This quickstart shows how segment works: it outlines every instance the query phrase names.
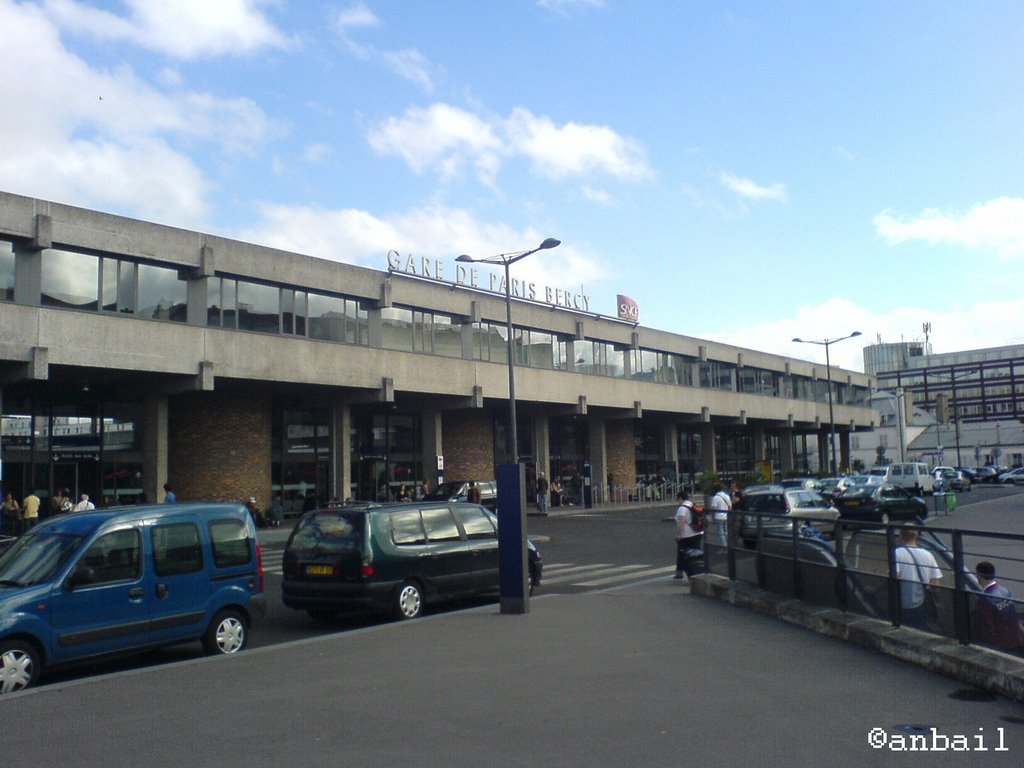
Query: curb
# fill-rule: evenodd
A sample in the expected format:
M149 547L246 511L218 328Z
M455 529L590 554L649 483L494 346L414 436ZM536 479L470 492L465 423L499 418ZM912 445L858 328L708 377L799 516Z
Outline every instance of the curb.
M790 597L768 592L715 574L700 574L691 578L691 593L723 602L809 629L820 634L856 644L1002 696L1024 703L1024 659L997 651L973 646L964 646L952 640L905 627L895 627L887 621L844 612L837 609L807 603Z

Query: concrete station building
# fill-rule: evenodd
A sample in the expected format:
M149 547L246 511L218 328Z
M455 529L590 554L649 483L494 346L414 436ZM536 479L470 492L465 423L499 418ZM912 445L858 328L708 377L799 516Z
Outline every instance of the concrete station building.
M100 503L160 500L169 481L180 499L267 500L279 494L292 512L310 499L391 497L403 484L414 494L424 480L491 478L506 456L508 400L504 284L485 267L381 253L380 271L11 194L0 193L0 374L2 487L19 498L32 489L45 497L58 488L87 493ZM519 450L530 480L539 470L561 478L570 499L578 502L588 469L595 504L648 477L689 481L708 469L738 479L761 467L778 474L824 470L830 429L826 367L817 364L639 326L601 313L580 290L515 283L513 307ZM850 433L871 429L879 415L870 406L871 379L862 373L831 369L839 465L849 466Z

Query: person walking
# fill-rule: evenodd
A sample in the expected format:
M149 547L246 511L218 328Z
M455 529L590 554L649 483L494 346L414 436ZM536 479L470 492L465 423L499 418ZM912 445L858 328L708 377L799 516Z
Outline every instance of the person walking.
M710 505L712 512L711 516L714 524L714 538L716 543L724 547L728 545L728 514L732 507L731 495L720 484L716 484L712 487L713 495Z
M978 599L972 623L972 640L1000 650L1014 651L1024 647L1024 626L1017 611L1011 592L996 581L995 567L991 562L982 561L977 564L975 571L978 581L982 588L982 596Z
M2 505L3 530L14 536L20 535L22 531L22 514L21 507L18 502L14 497L12 493L7 493Z
M899 581L899 591L902 623L908 626L924 629L928 626L928 612L926 602L926 587L939 585L942 574L932 553L918 544L918 530L912 526L904 526L900 532L900 545L895 550L894 555L896 576Z
M480 504L482 500L481 491L474 481L470 481L466 494L467 502L471 503Z
M27 532L32 529L38 521L39 511L41 504L40 498L34 492L30 492L29 495L24 498L22 506L22 514L23 532Z
M678 504L675 515L676 527L675 535L677 546L676 566L675 579L681 579L685 576L689 579L692 575L688 562L687 551L700 548L701 533L694 529L694 508L688 493L684 490L680 490L676 497Z
M538 509L540 516L548 516L548 505L549 483L543 472L539 472L536 481L536 493Z
M87 493L81 493L79 502L75 504L72 511L77 512L81 512L94 510L95 506L91 501Z
M174 493L172 486L168 483L163 484L163 489L165 494L164 498L163 503L168 504L173 504L177 502L175 491Z

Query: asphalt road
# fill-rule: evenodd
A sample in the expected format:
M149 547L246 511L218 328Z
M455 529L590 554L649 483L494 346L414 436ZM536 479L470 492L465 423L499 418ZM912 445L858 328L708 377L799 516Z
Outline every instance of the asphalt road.
M537 544L545 564L544 580L535 597L585 592L652 583L668 578L674 570L675 546L670 506L611 511L573 508L545 518L528 517L528 535ZM329 626L314 621L304 613L286 608L281 602L280 556L288 530L260 531L265 563L265 590L268 597L268 617L251 633L250 648L264 648L292 641L377 626L387 621L380 618L340 618ZM958 494L958 505L954 514L933 516L928 523L933 527L1024 533L1024 488L977 486L971 493ZM198 642L129 658L86 664L69 669L44 672L42 685L196 658L203 654ZM1024 549L1019 545L1003 544L991 539L967 538L968 564L985 557L995 560L1000 573L1015 594L1024 594ZM455 610L486 604L486 600L436 608L434 612Z

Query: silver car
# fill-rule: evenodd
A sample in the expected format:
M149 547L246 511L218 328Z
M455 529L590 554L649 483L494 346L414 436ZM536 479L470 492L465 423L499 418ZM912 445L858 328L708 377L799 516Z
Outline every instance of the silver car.
M741 505L743 513L740 525L740 534L745 543L751 544L757 539L758 517L762 519L761 526L763 531L775 533L791 531L795 520L808 522L821 533L828 534L834 532L834 522L839 516L839 511L817 490L775 486L744 494Z

